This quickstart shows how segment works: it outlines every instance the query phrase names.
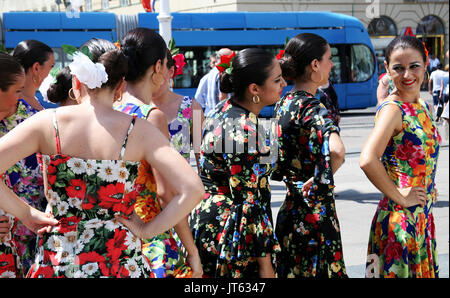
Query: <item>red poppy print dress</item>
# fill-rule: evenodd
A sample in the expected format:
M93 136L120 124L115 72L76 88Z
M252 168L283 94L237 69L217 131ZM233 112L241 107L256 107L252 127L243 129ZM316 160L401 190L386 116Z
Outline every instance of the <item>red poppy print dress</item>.
M33 278L48 278L57 277L80 278L103 277L126 278L124 277L139 278L148 277L150 272L148 264L141 254L141 241L126 228L115 219L115 215L121 215L127 217L133 212L136 196L133 185L137 175L140 162L123 161L123 157L128 136L133 127L135 118L133 118L126 138L123 144L119 160L101 160L81 159L60 153L59 137L55 109L54 120L55 131L57 146L57 155L43 155L44 169L44 178L47 184L47 199L51 211L58 223L51 232L43 235L38 242L38 252L34 263L27 276Z

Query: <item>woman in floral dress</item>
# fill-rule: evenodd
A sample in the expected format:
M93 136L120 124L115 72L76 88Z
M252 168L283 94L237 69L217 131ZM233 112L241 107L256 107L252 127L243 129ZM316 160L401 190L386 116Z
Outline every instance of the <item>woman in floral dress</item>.
M366 270L366 277L378 277L431 278L439 276L434 219L432 210L437 196L434 179L436 174L439 146L441 139L427 103L420 98L420 89L426 70L427 56L422 42L415 37L402 36L393 40L387 47L385 66L395 85L395 89L378 108L375 121L375 126L364 146L360 158L360 165L369 179L383 194L372 222L369 240Z
M200 160L201 166L200 173L205 189L205 196L203 200L191 214L190 221L192 232L201 257L205 277L231 277L236 278L275 277L274 262L274 253L280 248L273 232L273 225L270 202L270 188L268 179L276 156L276 144L269 138L275 136L274 131L266 130L258 115L262 108L278 101L286 84L281 75L281 70L275 57L261 49L244 49L232 59L232 65L222 73L220 87L222 92L235 94L233 98L220 102L205 120Z
M163 112L152 103L152 96L155 92L164 87L168 77L167 60L167 48L164 41L160 35L149 29L139 28L129 32L123 39L121 46L133 70L127 75L127 88L119 104L115 106L116 110L145 119L157 127L165 136L169 137L170 127ZM151 277L161 278L166 277L201 277L202 271L199 255L190 231L186 217L172 229L165 232L152 239L145 239L143 247L144 256L150 261L152 271ZM138 192L136 211L145 222L151 221L162 209L162 204L167 204L173 195L168 184L163 180L157 172L153 171L147 163L142 162L136 184ZM178 243L179 239L187 251L186 259Z
M167 230L189 214L204 194L200 179L179 154L171 148L167 139L153 126L146 121L112 110L113 102L120 98L125 85L124 80L128 67L127 60L119 50L103 53L95 64L85 55L80 52L74 54L74 61L70 65L73 81L74 94L79 104L42 111L29 118L0 140L0 172L10 167L12 163L34 152L41 152L46 165L47 197L54 219L49 218L21 200L1 182L0 185L0 207L16 216L35 232L46 232L39 240L39 251L28 276L33 277L149 277L150 268L142 254L140 239L153 237ZM136 195L134 183L141 160L145 160L161 173L164 179L174 181L176 195L163 211L150 222L144 223L136 216L132 216Z
M306 33L295 36L287 43L283 58L279 59L284 76L295 80L294 88L277 103L274 114L278 121L279 151L278 160L272 175L272 179L285 182L287 189L286 198L279 210L275 232L281 246L281 251L277 256L277 267L279 277L297 278L312 277L324 278L335 277L346 277L339 224L336 212L333 189L334 185L333 175L342 164L345 154L345 149L339 137L339 130L329 118L327 109L314 95L318 87L327 83L332 66L331 51L327 41L315 34Z
M173 147L190 163L190 159L191 145L195 144L194 151L198 172L199 170L199 146L201 135L201 129L204 119L203 111L199 103L188 96L183 96L174 92L170 88L170 82L175 78L175 74L179 74L183 72L176 67L183 67L176 64L169 50L167 52L167 63L168 71L163 86L158 91L153 94L152 101L166 116L168 120L170 140ZM194 135L198 138L194 143ZM194 126L196 129L196 134L194 134Z
M2 93L0 97L0 138L6 134L26 119L38 112L41 107L34 97L34 93L47 75L54 64L53 51L46 45L37 41L23 41L13 50L14 57L2 53L2 63L6 63L1 68ZM5 273L5 277L22 277L26 274L34 260L36 245L36 235L16 219L0 210L0 225L9 225L7 235L9 240L0 245L0 257L3 261L0 266L0 277ZM42 174L37 155L33 153L7 170L3 178L8 187L24 200L39 210L45 210L47 203L45 199ZM26 91L33 94L32 98L26 97ZM1 269L2 267L16 268L12 270ZM8 82L15 83L14 87L8 86ZM18 95L24 97L18 99Z

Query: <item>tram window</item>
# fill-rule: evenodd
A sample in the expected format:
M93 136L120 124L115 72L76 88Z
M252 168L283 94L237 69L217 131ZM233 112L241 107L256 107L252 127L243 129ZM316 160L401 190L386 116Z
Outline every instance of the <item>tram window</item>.
M338 46L330 45L332 53L332 61L334 65L333 66L331 70L330 77L330 81L334 84L338 83L342 83L341 66L340 50L339 50Z
M363 82L368 80L374 73L375 63L373 55L370 49L366 45L356 44L350 46L350 62L351 80L354 82Z
M54 68L56 69L60 69L63 68L64 63L63 58L61 55L62 49L60 48L54 48L52 49L53 51L55 60L55 64Z
M202 77L208 73L211 69L210 64L210 57L223 47L213 46L215 47L180 47L180 53L184 53L186 64L183 69L183 74L176 77L174 81L174 88L197 88ZM243 49L255 47L262 48L272 53L275 57L283 46L276 45L278 46L248 46L228 47L232 50L237 52Z

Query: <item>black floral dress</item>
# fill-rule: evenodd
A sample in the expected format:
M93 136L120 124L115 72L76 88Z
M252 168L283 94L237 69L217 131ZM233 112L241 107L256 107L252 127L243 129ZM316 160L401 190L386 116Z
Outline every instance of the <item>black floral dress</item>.
M214 112L205 121L201 151L201 170L200 175L205 187L205 196L201 203L192 211L190 218L190 224L194 239L199 250L205 277L243 277L247 278L258 277L258 267L256 258L271 255L274 266L275 251L279 251L279 246L273 231L273 224L270 203L271 193L268 179L277 156L276 144L270 142L270 135L275 136L275 125L271 126L273 134L261 124L264 119L258 119L256 115L243 108L230 99L221 102L216 107Z
M278 131L279 153L277 162L272 175L272 179L285 182L287 189L286 198L278 213L276 231L276 235L280 242L281 251L277 256L277 268L279 277L317 277L321 278L334 277L347 277L343 257L339 224L336 212L333 189L334 183L330 160L328 140L331 133L340 131L327 116L327 109L312 95L303 91L297 91L288 94L277 103L274 114L278 121ZM301 190L304 183L314 176L313 184L308 196L304 197Z

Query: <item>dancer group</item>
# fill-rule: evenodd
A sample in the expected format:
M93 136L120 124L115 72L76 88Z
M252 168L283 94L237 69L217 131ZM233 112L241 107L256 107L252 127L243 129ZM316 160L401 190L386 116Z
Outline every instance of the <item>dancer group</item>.
M11 54L0 53L0 217L0 277L87 277L300 278L347 278L339 222L336 209L333 176L344 162L345 150L336 121L316 95L319 87L327 84L333 66L331 49L326 40L316 34L302 33L289 40L280 59L263 49L248 48L228 56L229 62L220 64L220 92L230 95L205 115L195 98L184 97L171 90L171 79L177 68L171 52L159 34L147 28L136 28L127 33L118 47L112 42L93 38L71 53L74 61L57 75L47 94L49 100L61 103L57 109L43 109L34 94L55 63L53 50L39 41L27 40L18 44ZM439 271L432 209L437 197L435 183L440 137L428 105L419 95L428 60L423 44L415 37L401 36L393 40L387 48L385 67L396 88L377 108L374 128L361 151L360 166L370 181L382 194L370 231L367 266L376 277L438 277ZM287 192L275 225L272 217L270 180L285 181ZM275 104L274 117L268 122L258 116L263 107ZM196 154L197 172L189 164L192 147ZM293 88L282 97L287 81L292 82ZM197 149L195 134L202 136ZM202 128L201 134L195 131L196 126Z

